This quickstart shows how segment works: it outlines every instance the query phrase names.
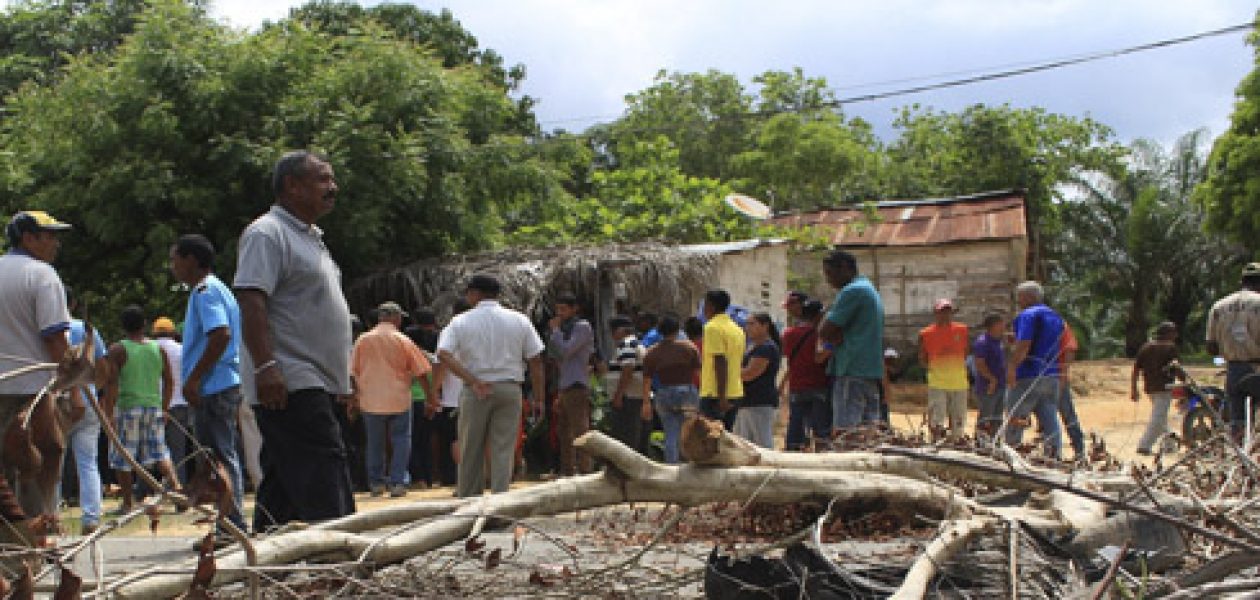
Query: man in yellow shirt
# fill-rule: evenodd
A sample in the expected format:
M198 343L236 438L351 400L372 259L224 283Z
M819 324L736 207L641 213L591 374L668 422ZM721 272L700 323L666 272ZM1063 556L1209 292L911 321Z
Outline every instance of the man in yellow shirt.
M705 417L722 421L728 431L732 430L736 405L743 396L743 385L740 375L740 367L746 344L745 334L742 328L734 322L726 312L730 304L730 295L724 290L710 290L705 294L704 309L706 320L703 338L700 396L700 411Z

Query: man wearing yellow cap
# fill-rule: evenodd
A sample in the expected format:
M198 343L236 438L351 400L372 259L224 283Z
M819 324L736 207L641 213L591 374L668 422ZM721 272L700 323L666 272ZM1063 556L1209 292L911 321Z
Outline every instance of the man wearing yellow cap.
M68 346L66 334L70 324L65 292L60 278L52 265L60 246L58 232L70 229L69 225L58 221L43 211L22 211L12 216L5 230L9 251L0 257L0 373L6 373L32 364L60 360ZM51 425L33 440L40 451L43 467L38 474L26 473L18 477L14 457L0 456L5 476L15 486L20 507L27 515L55 514L54 493L64 459L65 433L55 415L58 402L42 401L36 408L32 421ZM6 431L13 419L50 380L52 372L44 369L0 381L0 431ZM74 422L83 416L82 398L75 396L62 405Z
M189 482L189 462L184 460L190 449L188 436L192 429L192 421L188 404L183 394L182 369L183 345L173 320L165 315L155 318L151 326L151 337L159 346L169 362L174 380L171 403L167 413L165 429L166 442L171 455L171 459L176 468L176 473L181 482Z

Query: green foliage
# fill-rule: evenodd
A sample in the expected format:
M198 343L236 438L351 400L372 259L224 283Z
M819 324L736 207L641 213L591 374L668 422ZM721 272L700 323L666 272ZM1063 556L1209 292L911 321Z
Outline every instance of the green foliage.
M1210 230L1224 234L1234 241L1243 245L1254 257L1260 253L1260 26L1248 37L1248 43L1255 47L1254 54L1257 65L1241 82L1236 91L1237 98L1229 129L1215 141L1209 160L1206 178L1195 191L1195 200L1206 208Z
M823 78L807 78L798 67L792 71L768 71L752 79L758 91L750 94L733 75L711 70L705 73L659 73L652 87L627 97L627 115L613 124L592 131L608 167L621 167L620 149L633 148L636 143L654 143L655 137L664 136L678 149L680 170L689 175L729 181L736 189L765 200L775 209L812 209L871 197L876 194L880 162L877 142L868 124L859 120L845 121L836 108L836 100Z
M0 98L7 97L25 82L44 84L56 81L58 71L74 57L83 54L96 54L110 51L134 30L137 19L150 3L146 0L114 0L107 2L84 0L23 0L8 7L0 17ZM199 11L203 10L201 2L190 2L190 6Z
M1061 204L1064 225L1054 275L1059 284L1054 301L1081 324L1090 356L1134 355L1156 322L1170 320L1177 324L1184 344L1197 344L1204 326L1205 310L1224 289L1220 275L1223 266L1228 271L1241 257L1220 238L1204 234L1205 212L1191 200L1191 191L1203 175L1205 133L1201 130L1185 134L1170 151L1147 139L1133 143L1124 173L1110 177L1098 174L1079 177L1075 186L1081 193Z
M28 86L11 98L0 160L0 204L6 213L22 208L44 208L80 226L67 239L59 266L68 282L121 303L139 300L168 312L179 307L165 269L168 245L181 233L202 232L220 248L219 273L231 276L238 232L270 204L269 170L284 150L306 147L328 154L342 190L337 210L320 224L347 278L423 257L486 247L497 241L505 213L520 212L526 198L548 202L567 197L562 183L569 173L544 162L520 133L520 106L479 68L447 69L430 51L397 39L391 31L366 20L349 35L337 36L288 21L256 34L237 33L216 25L181 1L156 2L141 18L134 34L113 52L74 58L54 85Z
M1059 197L1057 186L1084 172L1115 173L1125 149L1114 142L1109 128L1094 121L1050 113L1040 108L1019 109L1004 105L998 107L974 105L957 113L940 112L914 105L903 109L895 124L902 134L889 147L890 170L887 183L889 196L909 198L965 194L998 189L1019 188L1027 190L1030 214L1034 223L1053 232L1058 226L1055 202Z
M752 122L748 117L754 102L735 76L713 70L703 73L668 73L663 70L657 73L652 87L626 97L627 108L625 116L612 124L593 132L603 146L612 151L614 164L618 166L627 158L617 155L617 151L634 149L638 142L655 143L656 137L665 136L677 149L679 166L683 172L693 176L721 179L730 177L729 158L746 148L752 132Z
M651 239L682 243L745 239L757 233L753 222L730 209L723 201L731 188L716 179L690 176L682 172L679 153L663 136L652 142L637 142L617 150L623 164L619 169L599 171L593 174L592 195L564 203L557 218L522 228L509 238L511 242L549 245L559 243L584 242L623 242Z

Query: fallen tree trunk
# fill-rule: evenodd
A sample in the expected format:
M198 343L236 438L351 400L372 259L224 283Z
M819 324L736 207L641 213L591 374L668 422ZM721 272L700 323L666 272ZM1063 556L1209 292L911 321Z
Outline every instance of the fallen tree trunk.
M357 559L376 565L395 563L462 539L472 531L476 520L488 516L518 518L565 513L629 502L663 502L688 506L727 501L779 504L814 500L833 503L837 512L848 506L863 508L893 506L933 518L966 520L978 513L991 514L987 509L936 484L903 477L876 473L798 471L760 467L734 469L663 465L649 460L601 433L590 432L578 440L579 445L611 466L604 473L568 478L462 503L456 510L380 539L321 527L291 532L261 540L255 544L259 565L286 564L317 556ZM191 566L188 574L139 576L117 586L113 593L122 598L167 598L183 593L191 581ZM240 579L245 560L239 552L220 557L216 586ZM360 525L374 521L375 517L363 516L352 520Z
M936 538L932 540L922 554L913 564L896 593L891 596L889 600L913 600L923 598L942 565L950 561L974 539L981 534L990 531L1000 520L989 517L980 517L967 520L947 522Z
M1003 460L955 450L927 448L894 454L877 450L815 453L788 452L762 448L722 428L720 423L700 417L691 417L684 424L682 432L682 446L684 457L692 464L711 466L736 467L756 466L811 470L836 470L883 473L923 480L939 479L968 481L973 484L1027 491L1047 489L1045 482L1020 476L1028 473L1040 479L1065 484L1073 478L1070 474L1028 465L1017 457ZM1100 490L1112 491L1135 489L1139 486L1129 475L1094 474L1084 480L1083 484ZM944 460L927 460L917 454L929 454Z
M899 597L916 597L934 581L943 565L1003 520L1017 521L1039 532L1060 535L1103 530L1108 507L1132 509L1096 492L1085 493L1043 473L1016 472L997 460L977 470L972 456L917 455L908 451L899 455L860 452L800 455L748 449L733 441L735 453L713 452L709 460L754 461L750 466L663 465L649 460L600 432L588 432L576 444L608 465L603 473L563 479L475 499L414 504L365 513L272 536L255 543L258 566L279 565L318 560L356 561L374 567L403 561L476 534L486 519L496 517L514 519L561 514L632 502L659 502L687 507L719 502L778 504L806 502L829 504L834 514L861 514L888 509L948 522L906 574ZM1036 490L1024 506L984 506L937 479L946 476L964 479L983 476L996 487L1026 487ZM192 578L191 562L187 574L140 573L114 585L113 593L122 598L166 598L185 592ZM240 580L249 570L242 552L222 555L214 585ZM396 527L383 538L363 535L368 530ZM1192 526L1196 534L1219 538L1219 533ZM1088 475L1077 475L1077 484L1090 482ZM1247 548L1248 544L1229 539L1233 546Z

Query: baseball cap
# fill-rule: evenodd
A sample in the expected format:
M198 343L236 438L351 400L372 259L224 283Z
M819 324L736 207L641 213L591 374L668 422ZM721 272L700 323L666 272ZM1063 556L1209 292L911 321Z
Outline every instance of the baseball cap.
M163 316L154 320L152 324L152 334L168 334L177 332L174 322L169 317Z
M44 211L26 210L15 213L6 227L6 236L11 244L16 244L20 239L22 233L34 233L40 231L63 231L71 229L71 225L59 221Z
M954 306L951 300L947 298L940 298L935 301L933 309L935 311L933 312L948 309L954 309Z
M1253 262L1244 266L1242 273L1242 277L1251 277L1260 276L1260 262Z
M407 314L396 301L385 301L377 307L377 311L380 313L396 314L406 316Z
M787 307L792 301L803 303L809 298L806 293L798 291L789 291L782 302L780 307Z

